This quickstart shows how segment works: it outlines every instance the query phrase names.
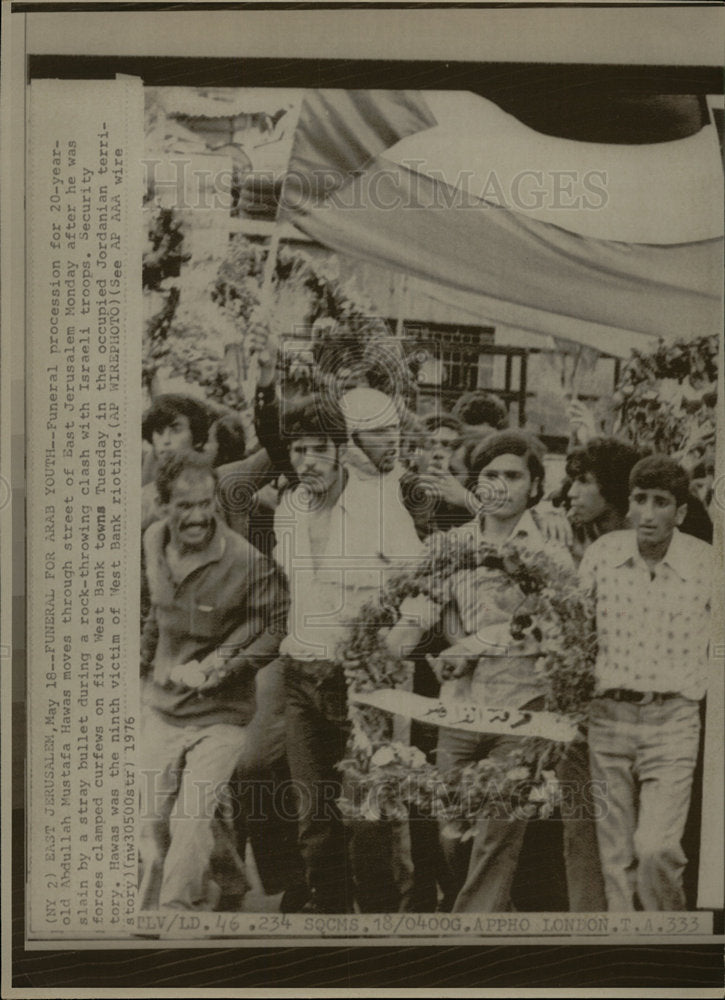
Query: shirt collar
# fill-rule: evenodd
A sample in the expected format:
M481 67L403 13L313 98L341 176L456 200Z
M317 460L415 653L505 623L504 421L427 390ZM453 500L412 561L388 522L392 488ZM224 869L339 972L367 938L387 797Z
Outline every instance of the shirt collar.
M540 530L532 514L530 509L527 509L511 533L510 539L515 539L519 538L533 541L536 546L543 547L543 538Z
M691 576L693 567L690 554L687 549L685 538L675 527L669 547L660 564L669 566L673 570L684 580ZM638 547L636 531L632 529L620 532L620 543L613 551L612 565L619 566L627 562L636 563L644 562Z
M663 560L668 565L684 580L692 576L693 567L692 562L692 553L688 549L686 537L680 531L675 528L668 550Z
M544 547L543 536L529 508L523 514L509 535L507 541L519 540L531 540L535 546ZM469 534L478 540L484 532L478 517L453 530L465 536Z
M311 494L299 483L285 494L285 498L296 518L300 515L314 516L320 513L320 509ZM326 508L326 512L330 515L338 509L347 510L346 502L350 495L348 488L350 481L349 470L343 465L343 484L339 495L330 507Z

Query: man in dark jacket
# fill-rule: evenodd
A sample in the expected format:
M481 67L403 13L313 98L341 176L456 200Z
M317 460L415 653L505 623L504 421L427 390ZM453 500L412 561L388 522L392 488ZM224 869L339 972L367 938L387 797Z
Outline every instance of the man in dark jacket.
M223 806L230 800L226 789L247 741L246 727L255 713L255 673L275 657L285 625L289 602L282 574L253 547L224 524L216 514L216 475L208 458L194 451L170 459L159 472L157 487L165 518L151 525L143 538L152 607L142 636L142 663L150 673L145 683L142 737L142 824L140 850L143 866L141 908L217 909L224 895L239 898L245 889L243 869L226 829ZM222 858L234 889L216 878Z

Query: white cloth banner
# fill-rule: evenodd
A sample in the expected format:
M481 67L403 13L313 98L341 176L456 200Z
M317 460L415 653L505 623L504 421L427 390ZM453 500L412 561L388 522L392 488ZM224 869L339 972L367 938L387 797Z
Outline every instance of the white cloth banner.
M629 144L576 141L539 133L488 100L468 92L429 92L424 97L439 124L404 137L385 153L386 158L438 179L454 187L527 216L591 238L643 244L673 245L716 238L723 234L722 167L715 125L708 125L692 136L671 141Z
M531 711L505 707L491 707L461 698L452 698L446 701L426 697L397 689L383 689L371 692L356 692L349 695L352 702L369 706L436 726L486 734L543 738L558 742L569 742L576 736L577 724L569 718L546 711Z

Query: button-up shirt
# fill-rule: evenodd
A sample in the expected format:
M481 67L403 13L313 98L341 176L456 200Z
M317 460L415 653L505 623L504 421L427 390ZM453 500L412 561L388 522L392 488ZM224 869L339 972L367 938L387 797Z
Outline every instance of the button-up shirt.
M274 525L276 541L274 556L288 577L291 597L288 630L280 651L297 659L334 659L339 643L345 636L347 627L366 601L376 599L389 577L420 557L422 547L412 519L401 502L398 491L400 475L370 476L364 484L348 470L348 481L339 498L329 510L319 510L306 490L300 486L284 494L276 511ZM312 536L321 538L323 544L313 545Z
M536 662L540 652L538 644L530 638L517 642L510 634L510 619L524 604L524 596L502 568L480 566L474 569L461 570L450 577L440 595L444 621L451 622L449 611L456 612L464 635L448 635L458 648L467 649L478 661L473 673L456 686L458 691L487 706L520 708L545 694L544 679L536 672ZM531 513L526 510L506 540L531 553L543 551L560 566L569 568L573 572L573 562L565 547L544 539ZM452 530L453 535L464 541L480 544L485 540L478 519ZM405 602L400 611L405 611Z
M507 587L508 579L502 570L491 570L483 566L473 570L462 570L451 577L447 587L449 599L454 600L465 631L467 635L475 634L493 622L488 620L492 613L497 621L508 621L511 613L522 598L518 588ZM545 540L530 511L526 510L510 534L507 540L523 550L534 553L544 551L561 565L573 569L573 562L564 546ZM452 531L456 536L479 545L485 541L482 529L477 519ZM496 614L493 607L498 607L500 613Z
M595 598L598 653L596 668L598 692L619 688L643 692L677 692L690 699L699 700L706 692L713 568L712 549L707 543L675 530L665 557L651 570L639 552L635 530L611 532L595 541L585 553L580 568L580 579Z

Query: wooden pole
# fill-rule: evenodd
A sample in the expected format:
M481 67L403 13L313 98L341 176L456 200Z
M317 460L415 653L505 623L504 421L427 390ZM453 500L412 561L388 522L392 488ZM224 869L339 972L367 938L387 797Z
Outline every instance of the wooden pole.
M263 271L259 303L259 313L263 317L271 318L273 306L274 279L279 251L282 227L284 223L280 218L280 207L278 203L275 213L274 227L268 247ZM254 355L249 355L245 349L245 396L249 401L256 385L258 372L258 363ZM294 148L294 140L305 96L304 90L296 106L290 113L290 152L288 160L288 168L291 161Z
M404 322L406 309L407 293L407 276L402 272L394 272L395 276L396 328L396 339L403 339L404 333Z

